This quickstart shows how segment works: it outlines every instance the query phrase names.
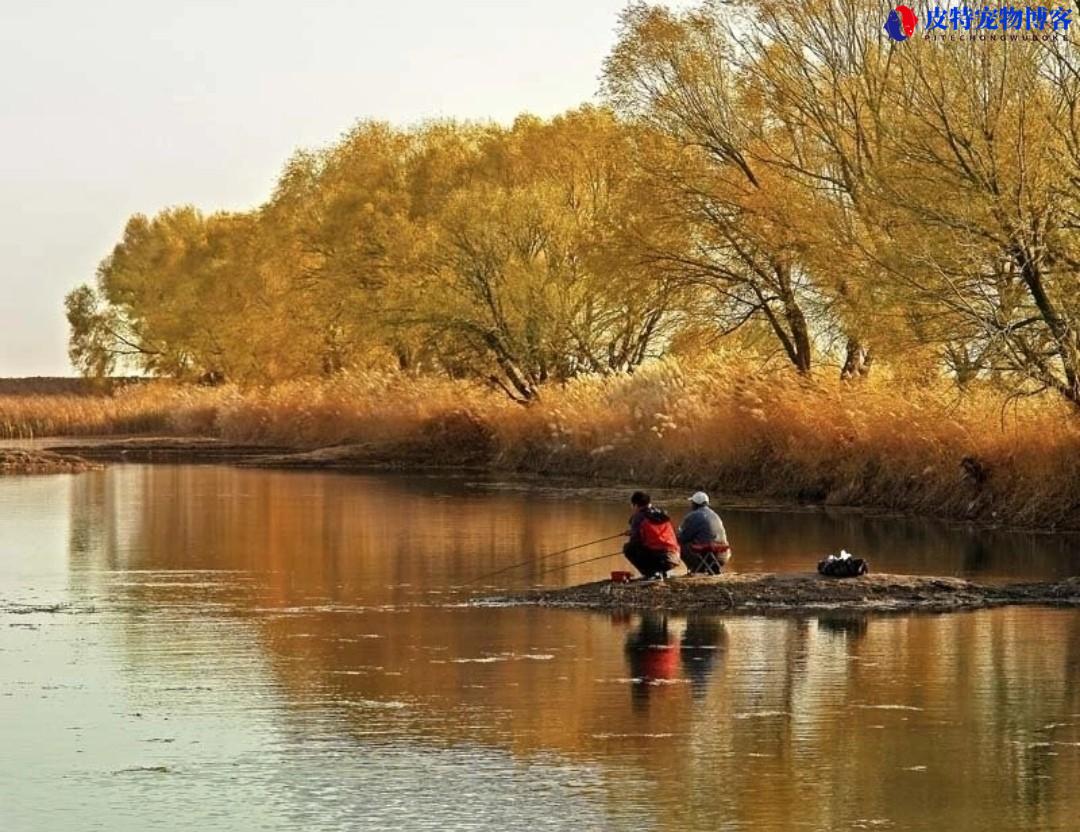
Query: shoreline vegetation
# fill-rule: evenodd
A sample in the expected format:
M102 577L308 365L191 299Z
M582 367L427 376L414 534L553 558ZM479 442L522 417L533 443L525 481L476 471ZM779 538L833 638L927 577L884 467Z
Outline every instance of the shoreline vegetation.
M807 378L781 371L756 371L739 360L712 359L692 363L670 359L649 362L632 375L582 377L546 389L544 398L524 407L478 383L386 373L339 374L330 380L293 382L264 387L204 387L157 381L128 386L96 396L0 396L0 438L69 437L201 437L219 440L195 449L180 442L171 455L191 461L193 456L277 467L340 468L392 467L401 469L467 467L494 472L552 475L589 482L634 482L649 487L703 488L721 493L836 506L850 506L1004 526L1080 530L1080 427L1061 403L1043 398L1015 401L988 387L959 394L949 384L903 387L880 375L853 386L834 378ZM139 458L138 441L118 449L62 448L96 458ZM170 458L169 450L158 442L155 459Z

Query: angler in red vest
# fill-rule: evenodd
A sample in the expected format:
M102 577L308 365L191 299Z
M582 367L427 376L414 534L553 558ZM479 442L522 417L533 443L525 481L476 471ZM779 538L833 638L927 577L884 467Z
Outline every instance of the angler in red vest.
M629 521L628 541L623 548L624 554L633 566L646 578L664 579L667 572L680 565L679 546L675 531L667 514L661 509L652 505L648 494L638 491L630 497L634 512Z

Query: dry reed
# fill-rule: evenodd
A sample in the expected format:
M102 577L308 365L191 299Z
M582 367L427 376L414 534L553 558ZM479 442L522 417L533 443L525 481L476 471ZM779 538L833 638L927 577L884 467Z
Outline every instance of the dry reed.
M1031 526L1080 528L1080 418L1052 398L1010 403L989 389L960 394L950 385L899 389L885 376L852 385L829 379L803 380L784 373L757 374L736 362L710 362L689 366L665 360L646 366L632 377L584 378L546 390L543 402L525 409L476 384L384 374L344 375L329 381L303 381L262 389L198 388L156 383L123 389L111 396L0 397L0 431L10 437L152 433L219 436L232 440L307 448L356 442L434 464L459 462L465 453L495 469L556 473L579 477L775 496Z

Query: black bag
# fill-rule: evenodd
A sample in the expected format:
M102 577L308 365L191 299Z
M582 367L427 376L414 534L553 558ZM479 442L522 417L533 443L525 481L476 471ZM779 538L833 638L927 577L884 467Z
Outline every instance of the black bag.
M869 573L869 565L867 561L861 558L850 557L846 558L840 558L833 556L829 556L819 562L817 566L818 573L823 576L841 578L862 576Z

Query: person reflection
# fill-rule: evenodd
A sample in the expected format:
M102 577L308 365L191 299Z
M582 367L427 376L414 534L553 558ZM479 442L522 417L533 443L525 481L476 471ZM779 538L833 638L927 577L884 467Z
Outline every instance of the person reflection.
M848 638L852 640L861 640L866 634L868 627L868 615L856 612L828 612L817 617L817 624L819 631Z
M709 680L718 664L723 662L728 640L728 635L724 623L717 617L697 614L688 616L685 629L681 641L680 656L684 674L690 682L692 697L696 702L703 699L708 687Z
M646 708L653 687L675 678L679 662L679 650L677 641L670 631L666 614L647 613L642 616L638 625L628 634L625 649L630 675L634 680L631 686L634 708Z

